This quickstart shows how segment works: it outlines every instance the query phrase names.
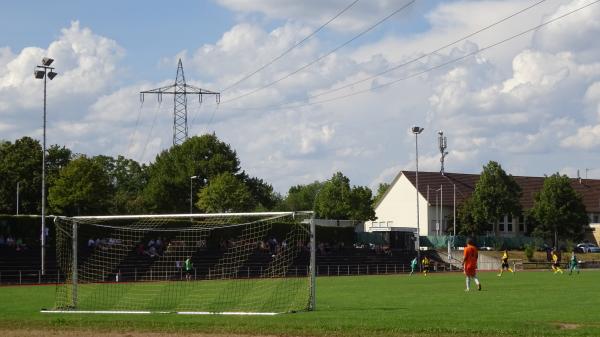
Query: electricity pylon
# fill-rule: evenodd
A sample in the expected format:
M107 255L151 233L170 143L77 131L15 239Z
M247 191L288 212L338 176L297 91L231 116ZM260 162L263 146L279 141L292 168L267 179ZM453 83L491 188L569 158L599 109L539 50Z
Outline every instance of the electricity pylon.
M220 93L203 89L187 84L186 83L181 59L179 59L178 64L176 79L174 84L167 86L140 92L140 99L143 103L145 94L156 94L158 102L162 102L162 94L174 95L173 145L177 145L183 143L188 137L187 112L187 95L198 95L199 101L201 104L204 95L215 95L217 105L220 101Z

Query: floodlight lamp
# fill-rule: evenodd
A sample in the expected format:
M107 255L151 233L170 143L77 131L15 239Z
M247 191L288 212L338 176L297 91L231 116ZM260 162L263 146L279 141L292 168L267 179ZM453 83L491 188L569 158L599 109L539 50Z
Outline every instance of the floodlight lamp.
M48 57L44 57L42 60L42 64L45 66L50 66L54 60L54 59Z
M47 75L50 80L54 80L52 79L55 78L58 74L56 72L52 71L50 71Z
M36 79L43 79L45 74L45 72L41 70L34 70L34 75Z
M196 179L199 177L197 176L191 176L190 179Z
M415 134L420 134L424 129L424 128L416 126L413 126L412 128L412 132Z

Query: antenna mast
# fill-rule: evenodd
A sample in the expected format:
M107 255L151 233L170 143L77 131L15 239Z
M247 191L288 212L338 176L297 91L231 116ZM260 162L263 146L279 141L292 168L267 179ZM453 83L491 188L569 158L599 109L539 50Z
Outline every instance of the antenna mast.
M162 102L162 94L174 95L173 132L173 145L178 145L184 142L188 137L187 110L187 95L197 95L200 103L202 103L204 95L215 95L216 103L220 104L220 93L203 89L187 84L186 83L181 59L179 59L175 83L172 85L140 92L140 101L143 102L145 94L156 94L158 102Z
M443 131L441 130L437 132L439 136L438 139L438 143L441 155L440 161L441 163L441 167L440 172L443 176L445 172L444 167L445 156L449 154L446 152L447 144L447 138L443 135Z

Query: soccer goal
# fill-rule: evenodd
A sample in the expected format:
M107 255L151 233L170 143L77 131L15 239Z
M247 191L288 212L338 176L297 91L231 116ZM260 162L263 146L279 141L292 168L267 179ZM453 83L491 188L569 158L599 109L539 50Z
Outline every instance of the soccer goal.
M311 212L264 212L250 213L67 217L55 217L57 264L62 281L57 287L54 312L125 313L174 313L272 314L315 309L315 228Z

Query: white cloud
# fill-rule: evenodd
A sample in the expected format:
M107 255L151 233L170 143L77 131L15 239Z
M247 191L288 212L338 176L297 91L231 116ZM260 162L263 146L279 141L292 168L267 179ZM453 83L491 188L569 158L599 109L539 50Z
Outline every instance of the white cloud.
M89 136L88 130L94 129L100 132L94 122L87 123L83 121L88 104L94 101L94 96L102 93L111 87L111 83L118 77L118 63L124 53L123 49L113 40L94 34L89 28L81 27L78 21L74 21L68 28L62 29L60 36L45 49L36 47L27 47L16 53L7 48L0 49L0 116L6 124L11 126L1 136L6 139L15 139L26 135L40 137L42 122L42 82L33 78L33 68L40 63L42 58L46 56L56 59L53 64L59 74L54 80L47 82L48 110L47 116L48 144L74 145L73 150L79 152L90 149L94 149L93 153L103 152L104 147L94 143L97 139Z
M261 14L271 19L299 20L314 26L319 26L328 21L335 15L348 6L353 1L343 0L306 0L302 1L290 0L271 1L267 0L256 0L252 1L238 0L217 0L221 5L239 13L248 14ZM410 2L409 1L399 2L384 0L371 0L367 1L360 1L328 25L332 29L346 32L364 29ZM414 4L397 15L394 19L400 20L420 6L418 4Z
M568 137L564 139L561 143L564 147L578 148L587 149L592 149L600 146L600 124L593 126L585 126L578 129L576 134Z
M444 130L448 138L447 172L479 172L487 160L497 160L511 173L538 175L571 166L585 158L587 166L600 166L594 152L600 145L600 51L595 43L598 9L585 10L561 22L560 29L553 25L463 61L393 85L326 104L314 104L299 108L249 109L291 102L306 103L353 93L395 80L466 54L532 26L581 2L550 2L495 29L426 58L400 70L335 93L316 98L307 98L377 73L432 50L526 6L521 0L503 1L458 1L439 5L426 14L428 28L419 33L385 33L339 51L307 69L264 90L232 102L226 101L276 80L328 51L334 38L315 37L270 66L222 95L223 103L217 110L209 100L200 109L192 98L188 106L191 135L213 131L238 152L244 171L271 182L279 192L286 192L289 186L327 179L339 169L355 184L372 186L390 181L400 169L414 169L414 136L407 130L415 124L426 128L419 137L420 169L439 171L439 155L436 130ZM115 78L120 78L119 63L125 52L116 41L98 35L74 22L48 48L30 47L17 52L8 47L0 48L0 109L2 137L22 137L25 130L40 130L40 84L31 77L33 66L46 54L54 57L60 74L50 85L50 142L67 145L76 152L112 155L125 154L134 159L147 162L172 143L172 101L164 100L161 106L148 96L141 109L137 93L140 89L158 87L161 83L110 85ZM280 54L312 31L318 23L349 2L340 1L281 2L220 0L223 5L245 15L217 41L174 53L160 62L176 65L177 58L183 57L188 83L211 90L221 90ZM363 2L333 29L358 29L399 3L384 1ZM285 22L271 30L247 15L256 13Z

